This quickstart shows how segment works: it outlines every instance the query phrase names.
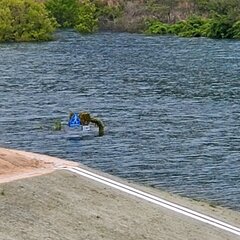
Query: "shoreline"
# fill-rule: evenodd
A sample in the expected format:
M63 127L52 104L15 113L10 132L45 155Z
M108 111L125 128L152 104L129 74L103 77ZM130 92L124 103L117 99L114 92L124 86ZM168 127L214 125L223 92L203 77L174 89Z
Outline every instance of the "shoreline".
M65 213L68 219L77 210L88 219L89 213L100 206L98 213L101 219L102 214L106 214L105 219L94 228L96 232L96 236L99 235L99 227L103 227L108 228L112 223L112 216L116 216L116 224L122 221L122 217L125 216L127 222L133 224L136 220L133 216L137 215L143 222L153 218L162 223L167 228L169 227L175 229L172 233L169 229L164 233L168 236L172 235L175 237L163 239L196 239L203 234L207 234L208 238L204 239L237 239L237 236L222 230L175 213L166 209L162 208L112 188L93 181L82 176L78 176L63 169L72 168L78 166L94 174L97 174L122 184L126 184L139 190L182 206L231 224L239 228L240 216L240 212L217 206L212 206L204 202L197 201L144 186L138 185L108 174L100 172L77 163L61 159L40 154L16 150L0 148L0 206L1 204L0 213L5 219L0 224L0 239L9 239L7 238L1 238L1 232L4 231L2 224L6 227L13 220L4 215L4 209L9 209L9 203L14 217L15 207L19 205L22 206L22 202L18 202L18 196L21 200L21 186L25 186L26 190L22 197L26 196L30 197L28 201L34 205L41 197L47 193L49 199L53 197L56 199L51 203L54 207L51 211L56 208L55 204L61 200L63 205L69 205L76 197L76 207L75 205ZM164 229L159 225L155 226L152 233L148 233L148 239L155 239ZM88 221L82 220L86 226L86 234L90 234L90 227ZM144 229L146 235L148 231L155 223L148 223ZM21 217L27 214L26 209L22 208L17 217ZM137 239L145 239L140 237L142 229L140 229L135 232ZM183 233L181 229L183 226L188 229L187 233ZM142 214L140 209L135 209L140 204L144 210ZM162 222L162 218L167 219L167 226ZM113 237L109 238L105 237L100 239L122 239ZM36 208L31 205L30 210L35 212ZM161 218L156 217L155 214L160 214ZM42 209L45 209L44 203L42 202ZM39 194L39 199L33 197ZM44 210L38 210L39 215ZM159 233L158 229L157 226L162 229ZM55 214L60 214L59 209ZM11 206L11 200L15 204ZM87 239L99 239L92 237ZM175 217L179 220L176 223ZM32 239L29 235L27 239ZM2 168L4 161L5 167ZM19 232L18 227L15 231ZM60 227L59 229L55 231L61 231ZM71 239L80 239L72 237ZM115 208L118 204L120 207ZM38 230L35 229L37 235ZM75 234L73 230L71 234ZM59 239L54 237L51 239ZM62 189L63 185L66 188ZM180 230L180 236L178 236Z

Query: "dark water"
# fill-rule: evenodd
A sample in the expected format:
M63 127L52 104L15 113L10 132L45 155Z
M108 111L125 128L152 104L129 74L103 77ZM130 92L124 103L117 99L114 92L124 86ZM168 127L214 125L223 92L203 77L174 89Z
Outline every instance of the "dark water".
M88 36L81 36L73 32L58 32L57 41L44 43L0 44L0 113L0 146L28 150L52 155L78 161L91 167L142 183L194 198L208 200L240 211L240 41L219 41L207 39L186 39L171 37L153 37L131 34L104 33ZM103 120L107 128L107 133L103 138L98 137L81 141L70 141L61 133L52 131L51 127L56 117L66 122L69 110L78 111L87 111Z

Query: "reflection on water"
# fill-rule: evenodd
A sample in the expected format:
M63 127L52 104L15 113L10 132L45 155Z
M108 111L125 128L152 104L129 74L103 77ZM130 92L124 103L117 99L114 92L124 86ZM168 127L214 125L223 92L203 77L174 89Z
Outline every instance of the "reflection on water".
M187 196L216 202L239 210L240 188L240 87L239 83L240 61L240 41L217 41L203 38L195 39L184 39L173 37L152 37L134 34L116 33L101 33L94 35L81 36L73 32L58 32L57 41L44 43L0 44L0 86L1 132L0 145L58 156L79 162L106 172ZM62 133L52 131L51 128L56 118L66 122L69 110L76 111L88 111L102 119L107 127L107 134L101 138L97 137L78 141L71 141Z

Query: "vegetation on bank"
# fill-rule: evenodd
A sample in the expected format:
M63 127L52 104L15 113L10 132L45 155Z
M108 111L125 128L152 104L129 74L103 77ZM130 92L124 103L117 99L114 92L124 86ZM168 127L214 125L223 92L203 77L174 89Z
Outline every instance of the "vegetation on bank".
M96 7L94 3L93 3L89 0L81 0L83 1L75 0L47 0L45 3L47 9L51 15L51 16L55 18L61 28L74 28L78 31L82 33L91 33L96 31L98 27L98 19L96 13Z
M55 30L56 26L56 22L54 18L49 17L47 12L43 4L38 3L33 0L0 0L0 42L13 41L34 41L49 40L52 38L52 34Z
M176 22L164 22L158 19L150 19L146 21L146 33L151 34L172 34L177 35L183 37L205 37L222 39L223 38L236 39L240 38L240 0L231 0L227 1L219 0L212 0L208 1L202 0L195 4L194 7L195 11L187 17L183 19Z
M64 28L72 28L81 33L92 33L98 30L104 30L134 32L138 32L150 34L172 34L184 37L235 38L240 39L240 0L170 0L135 0L131 1L125 0L27 0L0 0L0 41L37 41L48 40L52 38L52 34L57 27Z
M174 24L168 24L161 22L157 20L151 20L147 22L147 27L146 34L159 34L163 35L170 34L176 35L182 37L204 37L221 39L225 38L232 39L240 39L240 21L234 21L226 16L220 16L218 15L213 18L209 18L209 19L197 16L190 17L186 20L180 21Z

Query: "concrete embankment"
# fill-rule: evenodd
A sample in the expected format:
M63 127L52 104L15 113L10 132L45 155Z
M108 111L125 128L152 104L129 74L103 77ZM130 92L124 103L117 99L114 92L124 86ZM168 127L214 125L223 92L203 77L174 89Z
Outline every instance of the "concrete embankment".
M188 239L231 240L240 239L239 236L189 217L159 206L87 178L65 170L53 170L63 166L67 167L76 166L76 163L67 162L59 159L41 155L9 150L0 149L0 164L4 162L5 171L0 172L1 181L0 188L0 240L10 240L54 239L58 240L101 239L122 239L126 240L135 239L159 239L184 240ZM151 188L136 185L109 175L90 170L104 176L153 195L181 205L236 226L240 228L240 213L225 208L209 206L208 204L187 199ZM27 172L21 165L27 159L36 161L32 167L38 174L33 177L30 168ZM15 167L15 171L10 171L12 163ZM7 181L8 176L12 177ZM29 178L24 178L29 174ZM15 180L14 175L18 176Z

